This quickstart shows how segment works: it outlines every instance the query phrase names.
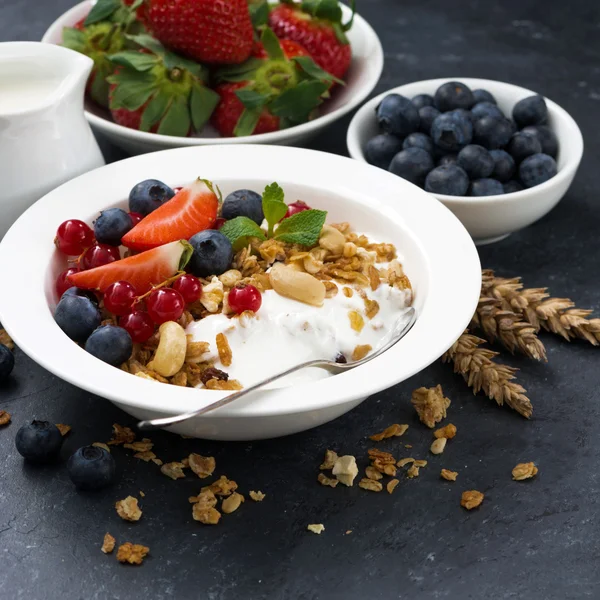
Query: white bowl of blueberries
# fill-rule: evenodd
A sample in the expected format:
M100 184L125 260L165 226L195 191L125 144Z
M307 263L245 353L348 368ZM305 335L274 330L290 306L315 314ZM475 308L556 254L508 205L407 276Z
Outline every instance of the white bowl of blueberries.
M432 193L459 218L476 242L481 244L496 241L535 222L551 210L565 194L575 175L583 154L583 137L573 118L557 104L529 90L507 83L481 79L462 78L427 80L404 85L388 91L370 100L355 115L348 130L347 143L351 157L389 171Z

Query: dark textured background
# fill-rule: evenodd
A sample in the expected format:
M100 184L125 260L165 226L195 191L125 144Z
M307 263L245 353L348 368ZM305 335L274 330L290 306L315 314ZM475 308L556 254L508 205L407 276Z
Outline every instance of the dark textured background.
M0 599L86 598L327 599L499 598L558 599L600 598L600 524L596 518L600 488L598 350L580 343L570 344L545 334L549 365L514 358L509 361L522 369L518 379L527 387L536 411L530 422L482 397L473 397L449 366L438 363L410 380L371 399L346 416L316 430L283 439L254 443L221 443L186 440L167 434L153 434L157 454L165 460L180 459L191 450L216 456L219 471L238 481L242 492L259 488L268 494L262 505L248 502L214 528L193 522L187 496L199 491L200 481L191 477L173 483L153 467L115 450L121 479L115 487L95 495L78 494L72 488L63 465L41 469L25 466L13 447L17 427L34 416L74 426L64 448L65 456L80 445L109 438L113 421L131 425L131 420L105 401L57 380L17 351L17 366L9 386L0 390L0 407L13 413L13 423L0 431ZM504 275L522 275L529 286L551 286L554 295L571 297L582 307L599 308L598 185L600 86L600 8L596 1L505 0L494 2L455 0L361 0L359 9L381 35L386 57L385 71L376 92L410 81L441 76L488 77L526 86L555 100L576 118L585 136L586 150L581 168L565 200L544 220L496 245L480 249L482 263ZM404 481L392 496L354 489L325 489L314 482L324 448L330 447L363 457L368 446L365 436L393 422L411 423L405 439L415 447L405 455L426 457L431 434L418 424L408 401L412 388L440 383L452 401L450 416L460 432L441 458L434 458L418 480ZM72 1L0 0L0 40L35 40ZM149 544L152 553L141 568L122 566L98 550L107 529L119 539ZM113 501L144 490L143 519L135 525L122 522L114 512ZM313 147L345 155L346 118L314 141ZM535 461L541 471L534 481L513 483L509 472L518 461ZM458 506L461 492L474 487L487 495L481 509L468 513ZM439 480L440 465L460 471L455 484ZM307 523L323 522L327 530L319 537L305 531ZM123 156L105 144L107 159Z

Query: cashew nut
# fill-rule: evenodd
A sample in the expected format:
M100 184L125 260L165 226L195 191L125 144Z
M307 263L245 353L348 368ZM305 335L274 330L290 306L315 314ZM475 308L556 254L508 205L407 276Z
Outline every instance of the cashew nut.
M269 277L271 285L276 292L280 295L300 301L310 305L318 306L322 306L325 296L325 287L323 283L308 273L303 273L281 263L276 263L269 272Z
M328 225L324 225L321 232L319 242L319 246L329 251L333 254L342 254L346 240L344 235L337 229Z
M147 367L164 377L170 377L176 374L183 366L185 360L187 345L187 341L185 331L179 324L173 321L169 321L162 324L159 329L160 339L154 358L147 366Z

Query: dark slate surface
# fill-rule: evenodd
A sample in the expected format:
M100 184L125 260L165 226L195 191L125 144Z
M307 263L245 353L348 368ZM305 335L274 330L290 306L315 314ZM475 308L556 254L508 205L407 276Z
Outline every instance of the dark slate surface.
M252 443L220 443L186 440L167 434L154 434L157 454L165 459L179 459L191 450L217 457L218 471L238 480L242 491L259 488L268 494L263 504L248 503L213 529L193 522L187 496L200 490L199 480L169 481L151 464L140 463L116 450L121 482L96 496L75 493L62 465L42 469L26 466L14 450L13 439L20 424L34 416L74 425L64 449L65 456L80 445L109 438L111 422L132 423L130 419L105 401L58 380L17 351L17 366L10 384L0 391L0 407L13 413L13 423L0 432L0 595L1 599L184 598L228 599L489 598L600 598L600 576L595 565L600 554L600 526L596 518L599 491L598 398L597 350L579 343L568 344L545 334L549 365L513 358L536 409L530 422L482 397L473 397L450 367L438 363L406 382L371 399L346 416L319 429L284 439ZM586 137L586 154L578 176L564 201L542 221L498 244L480 249L483 264L505 275L522 275L529 286L550 285L555 295L572 297L582 307L599 308L597 227L599 215L596 157L600 154L597 119L600 103L599 6L587 0L560 3L537 0L468 1L364 0L360 10L380 34L386 53L386 68L377 92L408 81L443 76L490 77L526 86L554 99L576 118ZM361 456L368 446L364 436L396 421L412 424L406 438L415 456L426 457L431 434L419 426L408 402L412 388L440 383L453 402L450 415L460 432L442 458L434 458L418 480L404 482L393 496L371 494L357 488L331 490L314 483L323 449L330 447ZM38 40L47 26L72 1L3 0L0 40ZM142 567L124 567L98 550L107 529L119 539L149 544L152 553ZM114 514L114 500L144 490L143 520L127 525ZM315 140L313 147L344 154L347 118ZM512 483L510 472L515 463L534 460L541 470L535 481ZM484 490L487 498L480 509L469 514L458 506L462 489ZM461 472L455 484L438 480L440 465ZM319 537L304 531L310 522L324 522L326 532ZM107 159L118 159L122 155L105 144Z

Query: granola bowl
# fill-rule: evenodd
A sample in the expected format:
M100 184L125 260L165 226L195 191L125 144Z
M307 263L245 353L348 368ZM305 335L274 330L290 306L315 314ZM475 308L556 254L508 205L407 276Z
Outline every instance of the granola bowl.
M467 231L448 209L417 187L382 170L340 156L303 149L245 145L174 149L135 157L92 171L55 189L27 210L8 232L0 245L0 261L5 279L19 281L20 293L0 295L0 321L23 351L54 375L108 400L140 420L169 416L192 410L228 395L226 391L165 384L136 376L98 360L66 336L54 320L56 276L64 269L64 259L52 245L58 224L73 217L91 223L99 211L115 205L125 207L129 190L138 182L150 177L181 186L201 174L219 185L224 195L240 188L261 189L276 180L290 199L303 199L313 207L327 211L327 223L348 222L357 230L394 245L412 288L412 303L419 315L414 327L397 345L366 364L342 374L255 392L247 398L171 428L173 432L201 438L223 440L250 440L287 435L315 427L344 414L374 394L407 379L440 357L458 338L471 319L479 297L481 271L477 251ZM266 335L263 347L251 367L260 373L262 364L284 350ZM27 264L27 277L23 277L23 264Z

